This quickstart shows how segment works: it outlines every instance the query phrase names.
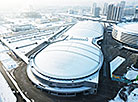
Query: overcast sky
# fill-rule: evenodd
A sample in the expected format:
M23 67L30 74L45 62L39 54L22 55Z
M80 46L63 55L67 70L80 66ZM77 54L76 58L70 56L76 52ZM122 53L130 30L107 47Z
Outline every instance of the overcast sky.
M122 1L120 0L0 0L0 10L4 10L4 9L8 10L16 8L25 8L30 6L28 5L30 5L36 8L40 7L49 6L62 6L60 5L65 6L77 6L75 5L84 6L91 6L93 2L97 2L100 6L101 4L102 6L103 2L113 3L112 2L114 3ZM138 5L138 0L123 0L130 3L134 2L136 2L134 3Z

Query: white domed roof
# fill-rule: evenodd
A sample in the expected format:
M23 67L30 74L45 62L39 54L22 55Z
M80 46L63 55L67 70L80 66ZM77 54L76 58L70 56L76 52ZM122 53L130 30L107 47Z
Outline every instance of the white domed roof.
M138 33L138 23L137 22L134 22L130 23L122 23L118 24L118 26L125 30L129 32L136 33Z
M34 62L36 66L36 70L42 74L48 76L55 78L64 79L73 79L85 77L90 75L94 73L101 68L103 61L103 55L100 49L94 45L86 41L79 41L68 40L70 41L65 41L54 43L50 45L35 56L34 61Z
M94 38L99 37L103 35L103 30L104 32L102 24L98 23L100 22L86 21L81 21L76 24L69 30L64 34L67 35L71 36L84 37L90 37Z

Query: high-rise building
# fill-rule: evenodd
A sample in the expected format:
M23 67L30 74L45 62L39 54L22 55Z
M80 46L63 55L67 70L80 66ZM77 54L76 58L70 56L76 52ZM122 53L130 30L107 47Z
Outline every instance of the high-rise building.
M121 3L116 5L112 4L111 4L108 6L107 19L108 20L120 21L123 16L124 10L123 12L125 5L125 1L121 1Z
M102 15L106 16L107 15L108 7L108 3L104 3L104 6L102 11Z
M138 6L135 6L134 19L134 21L138 21Z
M125 6L126 1L125 3L125 1L121 1L120 6L124 8Z
M125 3L125 1L121 1L121 3L119 4L121 8L120 14L120 18L124 17L124 10L126 1Z
M96 3L93 3L91 11L92 15L94 14L95 10L95 9L97 5Z
M117 14L117 6L113 6L111 16L111 20L115 20L115 19L117 15L116 12Z
M111 3L108 7L107 16L107 20L111 20L112 16L112 12L114 5L112 4Z
M97 17L99 17L100 13L100 8L99 6L98 8L96 3L93 3L92 10L92 16Z
M95 10L94 16L97 17L99 17L100 13L100 9L101 11L100 7L96 7Z
M117 11L116 9L116 15L114 20L116 21L120 21L122 17L122 11L123 13L122 8L123 7L118 6L116 7Z

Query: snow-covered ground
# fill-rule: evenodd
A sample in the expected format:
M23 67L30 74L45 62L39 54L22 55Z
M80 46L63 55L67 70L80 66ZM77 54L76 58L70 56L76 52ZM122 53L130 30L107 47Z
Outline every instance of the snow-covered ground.
M127 97L127 101L122 100L119 95L119 93L122 91L120 90L117 95L114 99L109 101L110 102L138 102L138 88L135 88L131 93L131 90L129 94L128 90L123 92L125 93ZM131 69L129 70L128 70L126 74L125 73L124 77L129 80L133 80L133 81L129 87L128 85L126 89L130 88L132 84L133 85L136 87L135 85L138 84L138 80L137 79L138 75L138 71L136 70ZM123 97L124 97L124 96L122 93Z
M7 48L0 43L0 53L2 53L10 50L7 49L9 48Z
M138 75L138 71L133 70L129 70L126 74L125 77L130 80L136 79Z
M3 65L7 70L11 70L11 69L19 67L18 66L18 64L6 53L9 51L7 47L3 46L0 42L0 60Z
M134 89L128 97L128 102L138 102L138 88Z
M127 95L127 101L122 100L119 95L120 91L119 91L117 95L114 99L109 101L110 102L138 102L138 88L136 88L129 94L131 95ZM127 92L126 91L126 93L127 93Z
M119 97L118 93L117 95L114 99L109 101L110 102L125 102Z
M8 70L10 70L18 67L18 65L5 51L4 53L0 53L0 60L5 68Z
M17 102L17 99L13 93L5 79L1 73L0 71L0 102Z

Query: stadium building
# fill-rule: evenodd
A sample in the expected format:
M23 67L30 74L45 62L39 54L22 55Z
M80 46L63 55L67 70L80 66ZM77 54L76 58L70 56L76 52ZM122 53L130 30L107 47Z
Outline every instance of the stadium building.
M101 24L96 22L97 23L90 21L84 21L78 23L72 27L69 31L68 31L63 35L68 35L70 36L63 41L56 42L51 44L42 50L37 53L32 57L31 58L27 68L27 73L30 80L39 88L43 89L47 92L54 95L61 96L75 96L80 93L85 94L83 95L91 94L95 94L97 91L99 79L99 70L101 69L103 62L103 55L100 48L91 42L96 38L101 38L103 35L103 28Z
M131 48L137 49L138 47L138 30L137 26L138 28L138 23L137 22L134 22L130 23L122 23L115 25L114 26L112 34L112 37L116 40L127 46Z

